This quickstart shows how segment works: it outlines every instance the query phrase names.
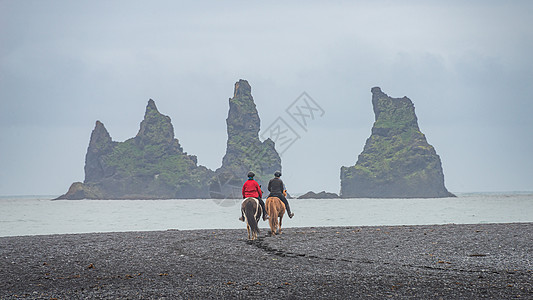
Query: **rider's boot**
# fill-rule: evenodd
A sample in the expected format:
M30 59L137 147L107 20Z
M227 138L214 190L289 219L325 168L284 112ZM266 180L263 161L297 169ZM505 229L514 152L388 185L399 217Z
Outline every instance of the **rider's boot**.
M291 218L294 216L294 213L292 213L289 205L286 206L287 213L290 219Z
M270 218L265 209L263 209L263 221L265 221L269 219Z

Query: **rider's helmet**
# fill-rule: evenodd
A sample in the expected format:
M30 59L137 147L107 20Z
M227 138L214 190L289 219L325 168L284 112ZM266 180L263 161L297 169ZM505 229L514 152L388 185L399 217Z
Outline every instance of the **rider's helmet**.
M251 170L249 173L248 171L248 176L249 178L253 178L255 175Z
M274 174L275 177L281 177L282 175L283 174L279 171L276 171Z

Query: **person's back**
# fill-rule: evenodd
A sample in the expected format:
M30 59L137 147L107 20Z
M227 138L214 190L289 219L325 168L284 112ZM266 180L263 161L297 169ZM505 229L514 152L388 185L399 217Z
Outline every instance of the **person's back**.
M268 189L270 193L269 197L276 197L278 198L285 204L288 215L291 219L294 215L291 211L289 204L284 194L285 187L283 182L280 178L281 176L281 172L277 171L274 174L275 178L271 179L269 182Z
M279 177L275 177L269 181L268 188L269 192L270 190L271 195L282 195L284 190L284 186L283 182Z
M243 199L250 197L256 198L258 201L262 209L263 215L263 220L265 220L269 218L266 211L264 202L262 199L262 191L260 185L253 179L255 175L251 170L248 174L248 179L243 185L242 189L242 193ZM241 210L241 216L238 220L244 221L244 216Z
M242 191L243 198L252 197L256 198L260 198L262 197L262 193L259 184L254 180L250 178L244 183Z

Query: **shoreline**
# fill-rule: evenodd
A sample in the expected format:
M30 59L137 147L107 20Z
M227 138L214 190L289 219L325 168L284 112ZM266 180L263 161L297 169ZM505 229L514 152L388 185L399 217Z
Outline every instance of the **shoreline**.
M533 258L530 253L533 248L533 223L497 223L493 224L466 224L375 226L311 227L287 227L282 235L273 237L267 235L267 230L262 228L259 241L247 242L246 229L221 229L144 231L0 237L0 299L69 299L74 298L161 299L280 298L300 299L375 298L487 298L500 299L533 297Z
M99 234L116 234L147 233L170 232L182 232L205 231L238 231L243 228L195 228L191 229L167 228L169 229L141 230L126 230L122 231L116 230L104 231L82 232L51 233L33 234L11 235L0 236L0 239L5 238L43 237L52 236L88 235ZM296 226L284 226L287 220L287 216L285 216L283 229L290 229L294 230L301 229L310 229L325 228L323 229L344 228L391 227L405 227L436 226L460 226L465 225L469 226L478 225L499 225L506 224L510 225L517 224L533 224L533 222L523 222L519 221L515 222L500 222L478 223L451 223L417 224L392 224L370 225L355 225L313 226L306 226L302 227ZM263 236L262 238L267 237L265 233L266 231L270 232L268 221L259 221L259 227ZM239 220L239 224L246 230L245 225L246 224Z

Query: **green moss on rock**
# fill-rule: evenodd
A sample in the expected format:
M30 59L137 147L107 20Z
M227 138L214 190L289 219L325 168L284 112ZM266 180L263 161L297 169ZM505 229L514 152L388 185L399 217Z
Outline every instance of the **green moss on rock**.
M135 137L122 142L113 142L103 124L98 121L93 131L86 156L85 175L85 183L74 183L66 194L59 198L63 199L157 199L180 198L209 198L208 184L214 175L214 172L202 166L198 166L196 157L183 152L178 140L174 138L174 131L169 117L159 113L154 101L150 99L147 106L145 116L141 123L139 132Z
M281 159L274 146L274 142L269 139L262 142L259 140L260 120L251 92L251 88L249 84L246 80L240 80L235 84L234 97L229 99L229 108L228 117L226 121L228 138L227 143L226 153L223 158L222 165L216 172L217 176L211 184L212 197L241 197L239 190L249 171L253 171L256 174L255 179L265 187L269 179L273 178L273 173L277 170L281 171Z
M355 166L341 168L341 197L400 198L409 198L418 197L429 198L454 196L444 187L444 178L440 159L433 147L427 143L425 136L420 132L417 122L414 106L409 98L390 98L377 87L372 89L372 100L375 116L375 120L371 135L367 140L363 151L359 156Z

